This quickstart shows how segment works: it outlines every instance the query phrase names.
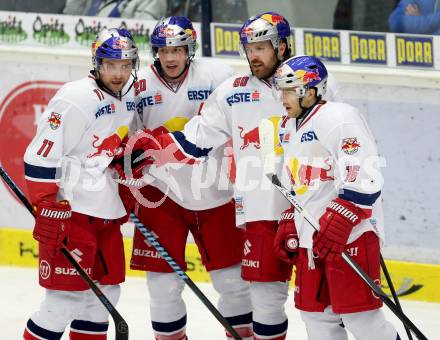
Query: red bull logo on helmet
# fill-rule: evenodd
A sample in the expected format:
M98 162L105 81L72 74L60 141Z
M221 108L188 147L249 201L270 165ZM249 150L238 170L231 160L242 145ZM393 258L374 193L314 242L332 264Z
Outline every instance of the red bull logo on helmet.
M252 36L254 32L253 28L249 27L245 27L241 32L241 36L246 37Z
M118 39L114 41L112 47L114 49L124 49L128 48L128 42L129 41Z
M317 81L321 80L321 79L317 70L314 71L298 70L294 72L295 76L302 81L303 85L306 85L312 83L313 81Z
M158 35L160 37L166 38L170 38L175 36L175 33L173 28L168 26L161 26Z
M53 112L52 112L49 117L48 120L50 126L52 130L54 130L58 129L61 124L61 115L57 113Z
M188 28L184 30L186 31L185 32L193 38L191 39L195 41L197 37L197 35L196 31L189 28Z
M284 20L284 19L281 15L275 14L271 14L267 13L262 15L261 18L267 21L273 25L275 26L276 25Z
M101 41L95 41L97 42L93 42L92 45L92 53L95 54L96 50L104 43Z

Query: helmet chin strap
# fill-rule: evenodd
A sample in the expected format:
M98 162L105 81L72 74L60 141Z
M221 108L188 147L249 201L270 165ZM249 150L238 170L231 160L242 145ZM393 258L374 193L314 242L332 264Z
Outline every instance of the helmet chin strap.
M280 65L283 62L281 61L277 58L277 61L273 68L271 72L271 74L268 79L274 76L275 73L277 69Z
M298 127L302 122L309 114L313 109L321 100L321 96L317 96L316 100L315 101L310 107L306 107L302 105L303 97L299 99L299 105L302 110L299 116L297 117L296 118L296 126Z

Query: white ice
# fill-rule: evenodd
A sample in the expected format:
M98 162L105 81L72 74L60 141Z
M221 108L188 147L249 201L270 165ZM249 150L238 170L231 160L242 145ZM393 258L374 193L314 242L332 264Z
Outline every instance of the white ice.
M21 335L26 322L29 317L38 307L44 296L44 291L37 283L38 278L36 269L29 269L5 267L0 267L0 340L7 340L21 339ZM129 325L130 340L149 340L153 339L149 318L148 303L148 295L146 289L145 279L128 277L122 288L122 295L117 308ZM184 292L184 299L187 305L188 319L187 332L190 340L206 340L225 339L222 327L195 295L187 286ZM436 303L414 302L401 300L402 306L405 313L425 335L429 339L440 339L440 304ZM291 295L286 305L286 310L289 320L289 327L287 339L303 340L308 338L298 312L293 306L293 299ZM385 306L384 309L387 317L398 329L402 339L408 339L401 323ZM196 283L199 287L215 305L217 294L209 283ZM109 340L114 339L114 331L110 320ZM68 339L67 331L62 339Z

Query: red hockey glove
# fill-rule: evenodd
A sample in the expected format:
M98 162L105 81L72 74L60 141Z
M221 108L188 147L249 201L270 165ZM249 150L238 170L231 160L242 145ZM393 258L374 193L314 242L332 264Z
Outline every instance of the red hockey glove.
M294 207L286 210L281 214L281 220L278 222L279 226L275 237L273 246L276 254L282 261L290 263L294 263L294 258L298 251L299 239L294 220Z
M154 143L154 138L150 130L146 129L138 131L136 134L130 137L125 137L121 143L120 147L118 148L110 165L110 168L114 168L120 178L138 178L142 177L142 171L145 166L154 162L152 160L145 156L145 151L154 148L157 143ZM127 167L124 169L124 160L127 159ZM126 174L124 170L130 170L131 173Z
M127 185L122 183L119 184L119 195L126 211L127 212L127 216L131 213L135 205L136 201L136 199L130 189L131 186L138 188L136 184L130 185L129 181L127 180L126 180L124 181L128 183ZM135 183L139 181L133 180L133 183ZM143 186L142 183L141 186Z
M57 202L45 201L41 201L37 207L35 226L33 232L33 237L40 243L46 246L50 256L55 256L59 248L61 248L64 240L68 237L71 221L70 222L71 214L71 207L67 201Z
M360 208L356 206L352 203L343 199L337 198L327 206L326 211L321 217L319 221L320 229L318 233L315 233L313 243L313 251L322 259L334 260L339 258L344 250L346 243L353 228L360 223L363 219L367 217L365 212Z

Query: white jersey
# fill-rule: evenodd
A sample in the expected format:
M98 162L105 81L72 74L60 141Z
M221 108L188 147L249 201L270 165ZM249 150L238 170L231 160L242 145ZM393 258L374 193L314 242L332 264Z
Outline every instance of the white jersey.
M346 104L333 102L321 102L312 109L297 126L296 120L284 117L280 124L279 131L279 138L284 151L284 157L282 181L285 187L295 192L298 200L305 210L318 220L325 211L327 205L334 199L339 197L352 202L363 209L371 210L373 216L363 221L352 230L348 243L352 242L365 232L370 230L375 232L383 239L383 219L380 195L383 181L379 168L381 166L374 138L371 133L364 119L356 108ZM295 214L295 220L300 239L300 246L306 248L312 248L312 237L314 230L299 214Z
M57 194L57 200L67 200L75 212L106 219L114 219L123 217L126 213L118 192L118 184L113 180L108 166L112 160L116 149L133 124L135 115L134 91L132 90L120 100L101 90L97 85L94 76L90 75L85 78L65 84L50 101L47 108L40 118L37 127L37 132L27 149L24 156L25 166L25 176L28 181L41 183L41 191L47 190L47 184L56 183L59 187ZM126 86L128 89L131 79Z
M228 66L222 63L207 59L197 59L192 61L182 82L175 88L170 87L158 73L154 66L150 65L139 72L136 87L136 105L137 111L144 126L152 131L154 135L169 132L181 131L189 120L198 114L209 96L220 83L233 74L233 70ZM227 159L224 154L224 149L220 148L212 153L207 161L198 165L178 164L170 164L160 168L147 168L148 172L157 178L150 184L160 190L177 203L187 209L194 210L203 210L213 208L229 202L232 198L232 190L228 175Z
M264 174L260 149L258 127L262 119L270 119L277 127L281 117L285 114L285 110L278 98L278 94L272 84L249 74L244 74L229 78L217 88L207 101L200 116L193 118L185 127L184 133L187 143L181 143L185 152L191 154L192 145L202 148L216 148L232 138L236 169L235 195L237 211L236 210L237 226L246 222L266 220L278 220L282 211L288 208L289 204L286 200L273 186ZM281 164L283 150L279 145L275 151ZM277 137L274 145L280 144Z
M193 118L185 127L184 133L186 140L200 148L215 148L222 145L232 137L233 148L236 165L236 179L235 183L236 197L240 208L237 212L237 219L241 222L247 222L263 220L278 220L280 213L289 206L283 196L276 191L268 180L264 178L259 146L258 125L262 119L268 118L276 123L284 113L281 103L276 100L276 92L270 83L263 81L251 75L243 75L230 78L220 85L207 101L200 116ZM184 147L186 153L191 152Z

